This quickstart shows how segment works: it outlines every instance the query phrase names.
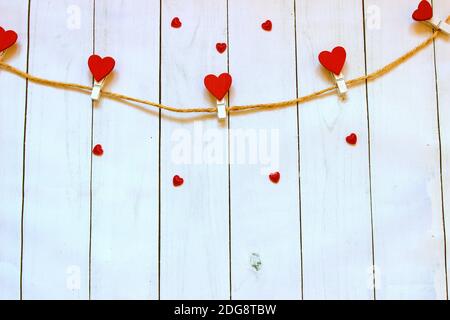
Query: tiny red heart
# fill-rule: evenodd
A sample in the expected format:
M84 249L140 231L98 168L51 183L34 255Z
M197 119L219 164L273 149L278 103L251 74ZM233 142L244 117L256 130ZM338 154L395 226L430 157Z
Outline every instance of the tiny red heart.
M276 184L277 183L279 182L280 178L280 173L278 172L274 172L270 174L269 173L269 178L272 182Z
M332 72L336 75L339 75L341 72L345 63L346 57L346 52L344 48L340 46L336 46L331 52L327 51L322 51L319 55L319 60L322 65L328 70Z
M428 1L424 0L422 0L419 4L417 9L413 12L412 18L417 21L425 21L431 19L433 16L433 9L431 5Z
M15 44L18 38L18 37L17 33L11 30L9 30L5 31L1 26L0 28L0 52L1 52L9 48Z
M108 57L102 58L100 56L96 55L92 55L89 59L88 61L88 65L90 70L93 75L95 80L98 82L100 82L110 74L113 70L115 66L115 61L112 57Z
M223 73L218 77L212 74L207 75L204 79L204 84L208 91L218 100L222 100L230 89L232 82L232 76L227 73Z
M184 183L184 179L179 176L180 175L175 175L173 178L173 185L176 187L180 186Z
M183 25L182 24L179 18L178 17L174 17L171 22L171 26L174 28L179 28Z
M346 137L346 142L351 145L355 145L357 142L357 135L354 133L352 133Z
M227 47L227 44L225 43L217 43L216 46L217 51L220 53L226 52L225 51Z
M266 20L263 24L262 22L262 26L261 24L263 30L267 31L271 31L272 29L272 22L270 20Z
M98 156L102 156L104 152L102 146L99 144L97 144L93 149L93 151L92 151L94 155Z

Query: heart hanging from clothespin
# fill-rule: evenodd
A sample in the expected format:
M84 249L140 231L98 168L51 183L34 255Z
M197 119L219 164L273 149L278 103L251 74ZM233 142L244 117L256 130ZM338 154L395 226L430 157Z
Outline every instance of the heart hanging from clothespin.
M7 30L6 32L1 26L0 28L0 58L5 54L7 50L11 47L17 42L18 36L16 32L12 30Z
M217 100L218 115L219 119L226 119L226 102L224 98L228 92L231 86L232 82L232 78L230 74L226 73L222 73L222 74L218 76L211 74L207 75L204 79L204 84L207 89Z
M346 60L346 49L340 46L336 46L332 51L322 51L319 55L319 61L322 65L324 67L331 72L336 82L339 94L342 98L348 90L346 84L342 71Z
M115 60L111 57L107 57L103 58L97 55L91 55L88 61L88 65L91 72L95 80L94 85L91 96L92 100L99 100L101 90L104 84L106 78L113 70L115 66Z
M413 12L412 17L415 21L424 22L431 26L435 29L440 30L449 36L450 32L450 25L445 20L438 17L434 17L433 6L426 0L422 0L419 4L416 10Z

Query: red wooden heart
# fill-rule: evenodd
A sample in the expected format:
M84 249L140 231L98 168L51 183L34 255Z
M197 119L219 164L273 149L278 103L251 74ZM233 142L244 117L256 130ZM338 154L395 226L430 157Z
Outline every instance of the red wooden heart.
M93 75L95 80L98 82L100 82L111 73L115 66L115 61L113 58L109 57L101 58L101 57L97 55L93 55L89 58L88 62L89 68Z
M269 175L269 179L274 183L278 183L280 179L280 173L278 172L274 172L270 174Z
M11 30L5 31L1 26L0 28L0 52L1 52L9 48L17 42L18 37L17 33Z
M92 151L94 155L98 156L102 156L104 152L102 146L99 144L97 144L93 149L93 151Z
M176 174L173 178L173 185L176 187L180 186L184 183L184 179L177 175Z
M204 82L205 86L212 95L218 100L222 100L230 89L232 82L232 76L227 73L223 73L218 77L212 74L207 75L204 79Z
M179 28L183 25L182 24L179 18L177 17L176 17L172 19L171 26L174 28Z
M220 53L226 52L225 51L227 47L227 44L225 43L217 43L216 46L217 51Z
M357 142L357 135L354 133L352 133L346 137L346 141L348 144L355 145Z
M271 31L272 29L272 22L270 20L266 20L263 24L262 22L262 26L261 24L263 30L267 31Z
M346 52L344 48L340 46L336 46L331 52L327 51L322 51L319 55L319 60L322 65L328 70L332 72L338 76L341 72L345 63L346 57Z
M425 21L431 19L433 16L433 10L431 4L427 1L426 0L422 0L419 4L417 9L413 12L412 18L417 21Z

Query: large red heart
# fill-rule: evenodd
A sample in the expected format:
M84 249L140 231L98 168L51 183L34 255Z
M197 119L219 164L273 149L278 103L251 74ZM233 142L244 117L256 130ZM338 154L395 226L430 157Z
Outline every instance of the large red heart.
M422 0L419 4L417 9L413 12L412 18L417 21L425 21L431 19L433 16L433 10L431 4L427 1L426 0Z
M222 100L230 89L232 82L232 76L227 73L223 73L218 77L212 74L207 75L204 79L204 82L205 86L212 95L218 100Z
M346 57L346 52L344 48L340 46L334 48L331 52L327 51L322 51L319 55L319 60L322 65L328 70L332 72L337 75L339 75L340 74L345 63Z
M18 37L17 33L11 30L5 31L1 26L0 28L0 52L1 52L9 48L17 42Z
M89 58L88 62L89 68L93 75L95 80L98 82L100 82L107 76L111 73L115 66L115 61L112 57L108 57L102 58L97 55L93 55Z

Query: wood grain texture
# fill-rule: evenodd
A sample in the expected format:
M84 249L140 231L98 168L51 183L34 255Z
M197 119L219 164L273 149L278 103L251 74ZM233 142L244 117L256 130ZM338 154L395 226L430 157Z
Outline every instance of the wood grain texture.
M441 157L442 182L443 192L444 216L446 234L447 252L447 300L448 298L448 287L450 284L450 280L448 277L448 269L450 261L448 249L450 246L449 232L450 228L450 111L448 107L450 104L450 58L450 36L441 35L436 41L435 46L435 61L437 81L437 85L440 127ZM450 14L450 1L444 0L433 0L435 14L443 19Z
M376 292L377 299L446 299L445 264L439 155L439 144L436 97L436 85L433 48L428 47L414 57L414 61L407 62L375 82L369 84L368 91L370 130L374 232L375 246ZM429 36L431 31L427 26L413 21L411 15L417 6L415 1L398 1L394 7L390 0L369 0L365 2L366 8L372 7L380 9L381 29L366 29L368 73L391 61L412 48Z
M231 211L232 299L297 299L301 297L300 225L298 169L297 110L292 108L267 112L235 114L230 117L230 158L233 162L230 169ZM230 98L231 105L274 101L291 99L296 96L296 72L295 49L294 4L293 0L273 1L249 1L229 0L229 42L230 72L234 79L234 83ZM281 181L275 185L268 179L268 174L275 171L281 172ZM260 24L268 19L272 21L273 29L269 32L263 30Z
M227 131L226 123L219 123L216 116L176 115L163 112L161 126L161 228L160 293L162 299L228 299L230 295L229 280L228 192ZM161 99L163 103L182 106L211 105L215 104L204 87L203 80L208 73L219 74L227 70L227 56L219 54L215 49L216 42L226 42L226 0L168 0L162 2L162 22ZM172 185L172 179L175 174L184 178L184 185L176 188ZM171 20L178 16L182 23L182 27L177 29L171 27Z
M28 299L88 299L89 235L89 209L91 137L91 104L89 96L69 91L62 91L30 83L28 97L27 132L25 175L23 276L23 298ZM91 79L87 66L87 59L92 52L92 25L93 1L81 0L65 0L61 1L43 0L31 2L30 39L30 72L48 78L81 83L89 86Z
M300 171L302 224L304 299L373 299L372 245L371 226L368 135L366 94L365 85L350 90L345 101L334 95L300 106L299 112L300 142ZM346 79L352 79L365 73L363 17L362 2L358 0L337 0L303 1L296 0L297 26L299 95L305 95L333 84L334 80L330 73L322 67L318 61L318 56L321 51L330 51L338 45L346 48L347 58L343 71ZM347 144L345 139L352 131L358 135L358 143L354 146Z
M92 184L92 210L91 297L97 299L158 299L158 205L159 113L136 106L125 106L119 102L102 99L94 107L93 144L102 144L104 151L103 157L93 157ZM117 60L114 74L108 77L106 88L155 101L159 100L159 1L143 1L97 0L95 4L95 52L102 56L112 56Z
M18 299L20 295L21 240L22 187L23 168L24 118L25 111L26 81L0 70L0 86L1 90L0 101L0 225L0 299ZM28 16L28 0L22 0L13 2L6 0L0 0L0 8L2 13L0 19L0 26L7 30L12 29L18 33L18 43L12 48L2 60L26 70L27 60L27 36L28 19L24 18Z

